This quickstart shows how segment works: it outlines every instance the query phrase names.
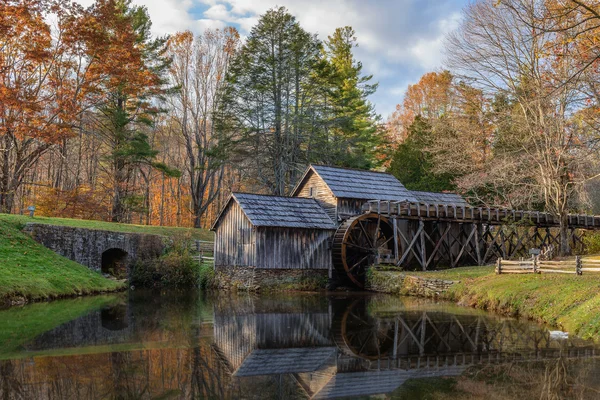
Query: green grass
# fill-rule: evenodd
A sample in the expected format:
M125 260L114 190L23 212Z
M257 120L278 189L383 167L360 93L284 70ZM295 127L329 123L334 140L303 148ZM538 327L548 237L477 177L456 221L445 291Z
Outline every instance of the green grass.
M480 277L489 275L494 273L494 266L477 266L475 267L463 267L443 270L422 272L424 271L404 272L408 275L448 280L460 280Z
M166 236L173 236L183 234L189 234L193 239L212 241L214 237L213 232L205 229L200 229L173 227L168 227L128 224L116 223L102 221L46 217L38 217L30 218L29 216L9 214L0 214L0 222L4 221L14 224L24 224L31 222L54 225L111 231L120 232L154 234Z
M7 219L1 218L0 223L0 305L4 299L21 296L31 300L37 300L67 296L96 293L106 291L112 291L122 288L124 284L112 280L108 280L98 273L90 270L84 266L60 256L52 251L39 244L21 231L22 225L18 219L11 218Z
M12 358L16 355L22 354L22 346L41 334L58 326L98 309L115 304L123 300L123 296L114 294L66 300L59 300L47 303L38 303L29 305L23 308L19 307L0 310L0 353L0 359Z
M441 298L455 302L461 305L474 307L506 315L521 317L548 324L585 338L597 339L600 331L600 274L591 274L580 276L561 274L549 274L495 275L493 267L468 267L442 271L422 272L406 272L407 275L461 281L454 285L445 293L441 294ZM385 276L389 278L388 272Z
M557 326L564 330L586 338L596 338L600 331L600 280L598 275L587 275L579 276L559 274L496 275L491 274L482 277L466 280L452 287L446 295L448 299L464 304L504 314L518 316Z

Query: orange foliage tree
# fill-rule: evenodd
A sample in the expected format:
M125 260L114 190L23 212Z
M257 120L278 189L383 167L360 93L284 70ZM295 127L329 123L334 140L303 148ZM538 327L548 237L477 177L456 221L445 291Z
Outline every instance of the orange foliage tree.
M409 126L414 122L415 117L420 116L428 120L436 119L448 113L453 108L453 99L452 95L453 85L453 76L447 71L440 72L431 72L427 73L421 77L418 83L408 86L407 90L402 103L397 105L395 111L388 120L387 125L388 134L393 143L398 143L402 141L406 138Z
M105 100L105 89L138 78L136 59L141 57L140 52L135 50L136 38L119 18L117 2L110 0L101 0L86 10L73 3L55 0L8 0L0 3L0 212L11 212L16 193L30 170L43 155L62 141L74 135L82 114ZM138 86L144 85L149 78L136 80ZM56 21L51 26L50 20Z

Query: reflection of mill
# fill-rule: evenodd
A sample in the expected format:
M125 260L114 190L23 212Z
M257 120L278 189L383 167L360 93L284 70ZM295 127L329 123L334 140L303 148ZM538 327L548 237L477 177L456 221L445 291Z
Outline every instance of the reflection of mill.
M475 314L460 315L442 311L417 309L395 308L379 311L372 301L364 298L352 301L331 298L329 305L313 310L280 308L274 313L267 310L247 312L216 314L214 325L215 342L214 351L240 386L254 384L267 377L281 379L285 377L288 386L293 383L311 398L326 398L389 393L411 378L458 375L471 365L512 360L536 360L560 357L593 357L596 353L591 345L582 341L557 341L552 339L547 331L508 319L495 319Z
M368 312L364 300L356 300L337 317L339 322L335 325L336 343L344 354L370 360L369 369L388 369L393 368L410 369L427 367L464 366L489 362L499 362L517 360L537 360L562 357L588 357L595 356L595 349L591 344L581 340L559 341L552 338L550 332L530 324L507 319L493 319L483 315L461 315L437 311L416 311L389 312L374 316Z

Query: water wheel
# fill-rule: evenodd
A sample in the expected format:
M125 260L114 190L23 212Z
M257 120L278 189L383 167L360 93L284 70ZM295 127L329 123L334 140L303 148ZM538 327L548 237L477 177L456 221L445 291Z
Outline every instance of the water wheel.
M347 276L353 284L362 289L365 283L365 275L370 265L377 264L383 259L390 259L394 254L393 228L387 218L375 213L370 213L350 218L344 221L335 232L333 243L333 265L340 276Z
M347 355L354 356L369 360L375 360L389 355L393 348L394 342L394 325L393 321L376 318L369 313L366 301L364 299L354 301L341 315L337 315L334 319L334 340L339 348Z

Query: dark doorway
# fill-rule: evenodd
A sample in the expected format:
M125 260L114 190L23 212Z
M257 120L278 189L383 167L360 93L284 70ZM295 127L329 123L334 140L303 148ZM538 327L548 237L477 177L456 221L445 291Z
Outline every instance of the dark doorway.
M126 262L128 253L121 249L117 248L113 248L105 251L102 255L102 263L101 270L103 274L108 274L114 277L119 279L123 279L127 277L127 267Z

